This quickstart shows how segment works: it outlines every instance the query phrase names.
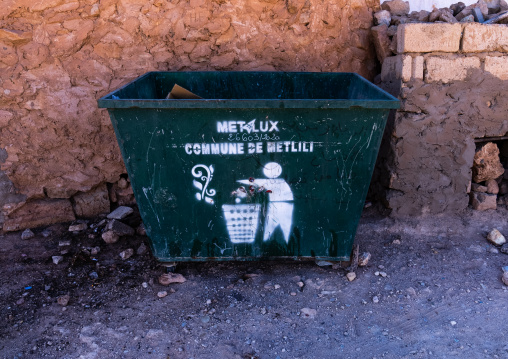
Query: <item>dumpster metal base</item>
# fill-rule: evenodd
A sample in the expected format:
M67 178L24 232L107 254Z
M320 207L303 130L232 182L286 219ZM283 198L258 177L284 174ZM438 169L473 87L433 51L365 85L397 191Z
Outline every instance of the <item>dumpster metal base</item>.
M349 259L358 222L361 214L389 109L398 107L398 101L356 74L334 73L185 72L175 73L149 73L99 100L99 105L108 109L154 255L161 261L186 261L279 259L344 261ZM164 99L176 83L204 99L170 100Z
M312 262L317 261L340 262L345 262L350 260L350 256L336 257L307 257L301 256L287 257L277 256L255 257L240 256L236 257L176 257L171 259L165 258L157 257L157 260L164 263L179 262L195 262L218 261L257 261L261 260L270 261L291 261Z

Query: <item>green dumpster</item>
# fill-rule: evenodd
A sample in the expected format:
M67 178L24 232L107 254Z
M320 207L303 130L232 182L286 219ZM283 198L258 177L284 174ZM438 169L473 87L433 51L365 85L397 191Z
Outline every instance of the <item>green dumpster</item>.
M99 107L108 109L138 205L155 257L161 261L292 259L348 260L352 247L389 110L399 107L398 100L354 73L223 72L150 72L98 100ZM165 99L176 83L203 99Z

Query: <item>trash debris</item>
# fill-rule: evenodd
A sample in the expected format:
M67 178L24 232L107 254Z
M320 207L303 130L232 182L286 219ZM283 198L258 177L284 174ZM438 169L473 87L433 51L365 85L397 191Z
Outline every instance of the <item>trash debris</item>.
M504 244L506 243L506 239L505 238L497 229L493 229L493 230L489 232L487 236L487 240L488 240L492 243L499 246Z
M374 296L372 299L373 303L379 303L379 297L378 296Z
M358 262L358 266L363 267L368 265L369 261L371 258L371 253L369 252L363 252L359 257Z
M77 232L82 231L87 229L88 227L86 223L77 223L79 224L70 225L68 229L69 232Z
M106 217L109 219L115 219L120 220L125 218L134 212L135 211L131 208L126 206L120 206L117 208Z
M71 297L67 294L65 295L63 295L57 298L57 303L62 306L64 307L68 305L70 298Z
M508 19L508 11L505 12L501 13L500 13L496 16L486 21L484 21L484 24L493 24L498 23L506 19Z
M326 266L332 266L333 264L334 263L327 261L323 261L322 260L314 262L319 266L321 267Z
M350 272L346 274L346 276L349 282L350 280L350 282L356 279L356 273L354 272Z
M177 84L175 84L172 89L170 93L167 95L166 99L202 99L202 97L200 97L186 89L182 87Z
M22 240L27 240L32 238L36 235L29 229L27 229L22 232L21 237Z
M159 278L159 283L166 286L173 283L184 283L186 280L184 276L178 273L164 273L166 274L162 274Z
M119 236L112 231L107 231L103 233L101 237L107 244L112 244L117 242L119 238Z
M134 254L134 250L131 248L129 248L119 253L119 256L124 260L125 260L129 258Z
M52 256L52 259L53 263L57 265L58 264L63 260L63 256Z
M300 309L301 315L304 318L310 319L314 319L317 313L317 311L316 309L306 308L308 307Z

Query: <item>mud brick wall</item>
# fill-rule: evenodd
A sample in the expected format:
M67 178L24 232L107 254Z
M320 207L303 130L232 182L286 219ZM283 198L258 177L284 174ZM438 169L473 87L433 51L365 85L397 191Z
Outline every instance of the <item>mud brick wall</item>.
M384 87L399 97L401 101L401 109L397 111L388 129L383 157L381 163L384 172L381 176L385 181L386 193L384 198L388 207L392 209L392 214L401 216L456 211L467 208L469 200L468 193L471 182L471 172L475 150L474 138L505 136L508 132L508 25L444 24L412 24L400 25L397 30L397 55L385 59L382 66L381 82Z
M104 184L116 183L125 170L106 110L97 110L96 99L148 71L181 70L353 71L371 79L378 70L369 37L373 10L380 5L377 0L343 0L335 1L313 0L240 0L231 2L220 0L3 0L0 9L0 204L3 209L0 225L5 221L4 230L16 230L87 215L106 210L104 196L112 196Z

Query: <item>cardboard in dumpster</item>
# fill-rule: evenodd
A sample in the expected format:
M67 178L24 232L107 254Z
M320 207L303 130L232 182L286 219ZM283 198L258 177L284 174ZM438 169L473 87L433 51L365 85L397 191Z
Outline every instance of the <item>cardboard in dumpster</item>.
M197 95L182 87L177 84L175 84L172 89L171 91L166 98L167 99L202 99L202 97L198 96Z

